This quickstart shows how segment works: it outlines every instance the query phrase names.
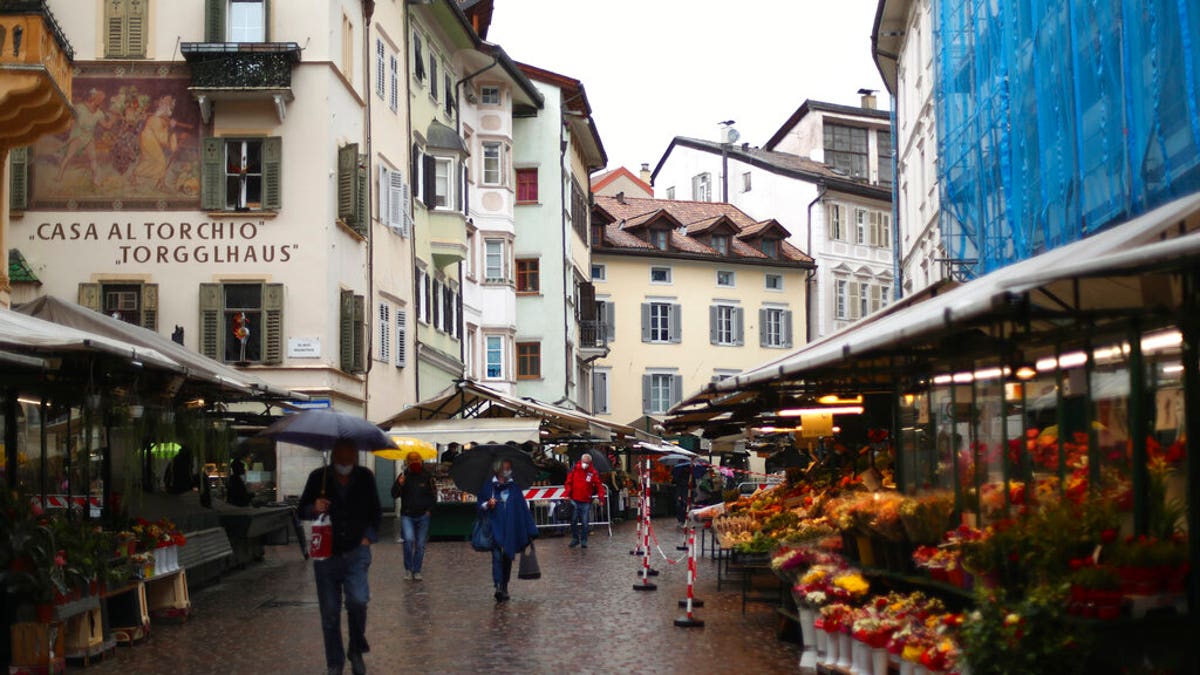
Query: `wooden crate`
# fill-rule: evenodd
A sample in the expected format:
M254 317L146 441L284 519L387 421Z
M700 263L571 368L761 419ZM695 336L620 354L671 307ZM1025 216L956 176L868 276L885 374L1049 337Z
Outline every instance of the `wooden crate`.
M65 668L64 652L65 636L64 624L60 622L50 623L26 622L17 622L11 626L12 652L10 673L59 673ZM52 633L54 640L53 650L50 643ZM50 659L52 650L54 658Z
M149 610L153 616L185 619L190 614L191 606L188 590L186 571L182 570L148 580L146 584L147 603Z
M97 606L96 608L74 616L68 619L66 625L66 643L65 648L68 655L78 653L85 654L104 643L102 610Z
M129 586L109 593L105 599L109 606L109 614L112 624L110 628L114 638L120 643L134 644L148 636L150 628L150 617L147 604L145 585L143 581L135 581ZM115 611L118 603L126 603L120 612Z

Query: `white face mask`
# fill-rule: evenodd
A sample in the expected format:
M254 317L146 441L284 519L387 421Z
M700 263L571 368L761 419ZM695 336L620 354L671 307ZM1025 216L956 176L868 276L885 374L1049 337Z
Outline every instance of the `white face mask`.
M506 480L511 478L513 473L512 470L503 470L502 475Z
M348 476L353 472L354 465L350 464L334 464L333 466L338 475L343 476Z
M581 463L582 465L585 469L589 467L590 465L590 461L588 460L583 460Z

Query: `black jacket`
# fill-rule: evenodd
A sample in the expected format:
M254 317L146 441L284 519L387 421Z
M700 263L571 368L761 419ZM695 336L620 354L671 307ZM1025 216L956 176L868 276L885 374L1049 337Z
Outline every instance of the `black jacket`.
M407 472L404 485L394 482L391 488L391 495L393 499L401 499L401 514L407 516L419 516L431 510L437 501L437 496L432 473L425 470L418 472Z
M315 502L321 496L322 480L325 484L324 498L331 500L330 515L333 532L333 553L337 555L348 552L359 546L364 537L373 542L377 541L381 517L381 507L373 472L361 466L355 466L343 497L334 467L320 468L310 474L300 500L299 509L304 518L313 518L317 515L314 510Z

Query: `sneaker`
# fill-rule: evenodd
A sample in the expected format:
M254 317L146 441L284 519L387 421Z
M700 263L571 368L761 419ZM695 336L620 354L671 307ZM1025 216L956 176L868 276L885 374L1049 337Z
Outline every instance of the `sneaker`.
M344 668L340 666L336 667L327 667L327 675L342 675L344 671Z
M494 598L497 603L503 602L506 596L507 595L498 589L494 593Z
M355 675L366 675L367 671L362 654L353 652L348 655L348 659L351 665L351 672Z
M577 540L572 540L569 545L569 548L574 548L580 545L580 542Z
M421 581L423 578L421 573L419 572L415 572L411 573L411 579L415 581Z
M411 580L415 577L414 576L412 572L408 570L406 570L405 569L403 578L406 580Z

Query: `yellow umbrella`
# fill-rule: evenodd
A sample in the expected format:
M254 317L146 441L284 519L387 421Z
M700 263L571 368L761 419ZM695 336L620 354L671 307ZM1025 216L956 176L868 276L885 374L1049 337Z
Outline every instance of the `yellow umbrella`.
M420 455L423 461L437 459L437 449L435 445L420 439L395 435L388 435L397 447L371 451L378 458L400 461L404 461L410 452L415 452Z

